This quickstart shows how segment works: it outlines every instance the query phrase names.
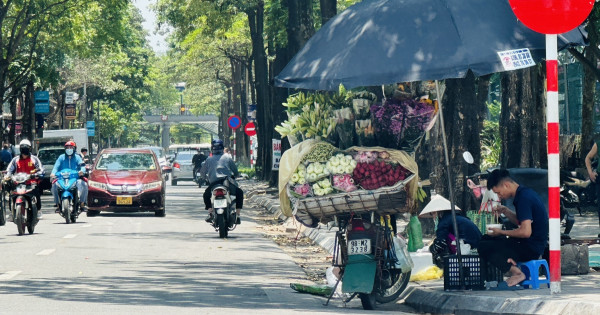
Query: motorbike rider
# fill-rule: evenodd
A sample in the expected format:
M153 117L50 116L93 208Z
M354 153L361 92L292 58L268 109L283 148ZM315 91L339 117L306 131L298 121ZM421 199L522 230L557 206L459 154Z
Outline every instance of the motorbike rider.
M201 169L202 163L208 158L204 155L205 154L199 150L201 149L198 149L197 153L193 156L192 161L192 163L194 167L193 172L193 176L194 180L198 180L196 178L196 173Z
M596 157L600 156L600 153L598 149L598 143L599 141L595 141L591 149L586 156L585 163L588 174L591 181L596 184L596 196L600 196L600 184L597 183L598 178L598 174L600 170L600 162L596 168L597 169L592 169L592 160ZM596 202L598 202L597 209L599 216L599 227L600 225L600 199ZM600 234L598 234L599 239L600 238Z
M56 210L58 213L58 206L60 201L58 191L58 183L54 180L61 171L65 169L79 170L79 178L76 184L79 196L80 204L80 209L84 212L87 199L88 189L87 183L83 180L81 178L84 174L85 170L85 164L79 155L75 153L76 147L75 142L70 140L66 142L64 146L65 150L64 154L60 155L55 164L50 176L53 183L51 189L54 199Z
M26 185L30 185L33 183L39 184L39 177L44 175L44 169L42 164L38 157L31 154L31 142L24 138L19 144L20 154L12 159L7 168L7 172L5 176L5 182L9 180L12 175L16 173L26 173L34 176L30 179L26 181ZM41 216L41 197L40 199L41 192L38 185L35 187L34 193L36 200L36 204L38 211L38 217Z
M206 179L209 184L204 193L203 196L205 207L209 212L206 222L212 222L213 218L213 211L211 201L211 193L213 188L218 185L223 184L225 180L229 180L230 185L229 186L230 194L235 194L236 198L236 214L237 219L236 224L240 224L240 212L243 206L243 192L239 187L235 179L239 174L237 167L231 158L224 154L224 145L222 140L218 139L212 141L211 148L212 156L208 158L202 166L200 172L202 177Z

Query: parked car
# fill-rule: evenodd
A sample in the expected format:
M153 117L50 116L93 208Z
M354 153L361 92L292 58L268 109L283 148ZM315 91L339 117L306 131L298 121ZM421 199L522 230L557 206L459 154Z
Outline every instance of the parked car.
M167 157L165 153L165 150L161 147L147 147L150 149L155 153L158 159L160 165L162 169L169 168L170 170L171 166L168 164L170 164L167 159ZM168 179L169 174L165 172L163 176L164 176L165 180L169 180Z
M194 181L192 158L198 152L194 151L181 151L176 153L172 166L171 185L176 186L179 181Z
M162 169L155 153L150 149L104 149L97 157L89 176L88 216L97 215L100 211L117 212L154 212L156 216L165 216L165 181L163 175L167 171Z

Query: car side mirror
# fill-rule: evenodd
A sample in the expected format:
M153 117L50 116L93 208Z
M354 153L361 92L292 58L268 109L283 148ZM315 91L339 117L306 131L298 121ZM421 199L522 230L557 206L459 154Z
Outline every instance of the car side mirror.
M162 172L165 173L170 173L172 172L172 168L169 166L162 166Z

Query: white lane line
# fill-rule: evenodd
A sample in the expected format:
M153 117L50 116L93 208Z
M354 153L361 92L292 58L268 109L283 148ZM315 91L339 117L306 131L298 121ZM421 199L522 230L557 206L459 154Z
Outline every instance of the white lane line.
M93 226L90 224L86 224L81 226L83 228L87 228Z
M0 274L0 280L8 280L21 273L23 271L9 271L2 274Z
M37 253L36 255L41 256L46 256L51 254L56 250L54 249L46 249L44 250L43 250Z
M76 234L70 234L66 235L62 238L67 239L71 239L76 237L78 235Z

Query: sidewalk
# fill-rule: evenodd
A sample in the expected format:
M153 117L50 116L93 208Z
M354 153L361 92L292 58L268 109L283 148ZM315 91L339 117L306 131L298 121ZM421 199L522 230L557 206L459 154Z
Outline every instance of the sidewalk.
M433 281L411 282L404 296L404 302L416 310L423 313L446 314L575 314L579 315L594 314L600 314L600 272L594 272L586 275L576 276L563 276L561 284L562 292L552 296L548 287L537 290L528 289L515 291L458 291L448 292L443 290L443 279ZM277 190L261 182L248 181L244 188L249 202L263 207L276 216L285 219L280 211ZM592 238L597 236L599 230L597 213L587 212L581 218L577 213L575 225L571 233L573 238ZM324 226L314 229L307 228L300 225L300 231L331 253L333 249L333 238L335 230L330 231ZM299 226L292 223L293 219L288 219L285 224L291 228Z

